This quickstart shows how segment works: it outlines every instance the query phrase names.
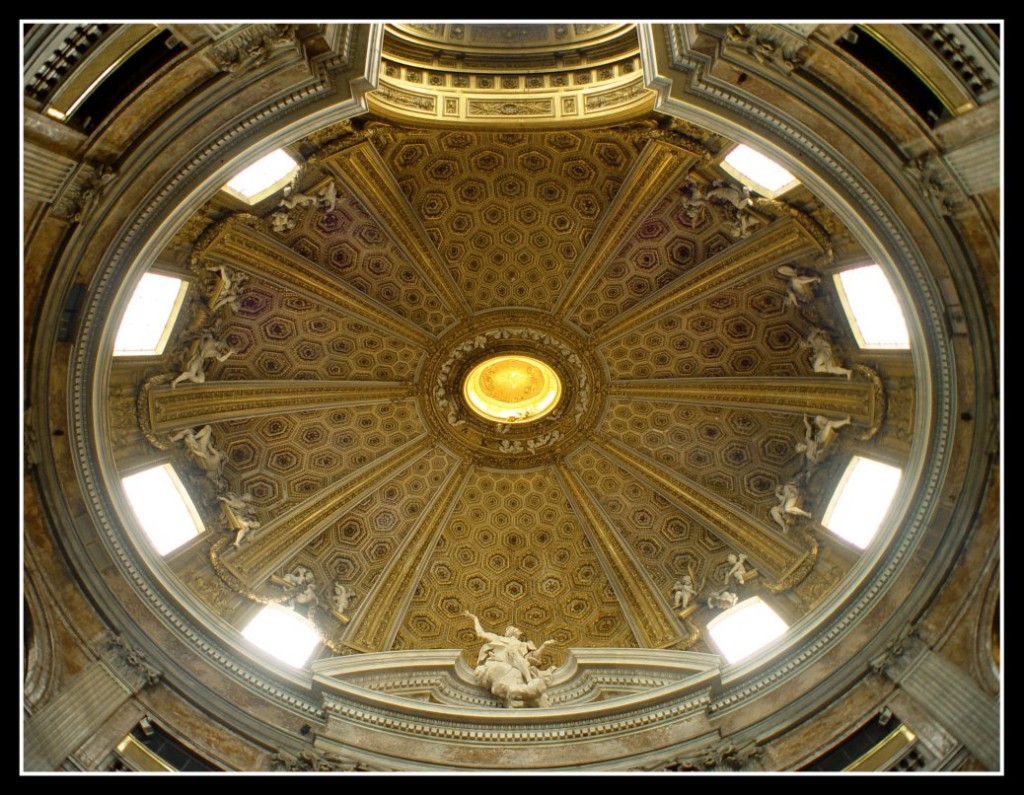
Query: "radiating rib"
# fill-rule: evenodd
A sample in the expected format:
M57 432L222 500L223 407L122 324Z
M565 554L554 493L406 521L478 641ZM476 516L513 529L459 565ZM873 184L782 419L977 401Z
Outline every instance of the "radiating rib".
M379 223L406 258L419 270L440 300L461 320L468 316L470 308L449 270L443 261L394 176L370 142L365 141L344 149L324 161L324 165L330 171Z
M608 459L621 466L653 488L694 520L705 527L737 552L744 553L761 572L776 581L781 580L801 563L808 553L789 537L780 533L758 519L705 489L690 479L670 470L658 462L629 449L618 441L596 437L592 442L593 447L601 450Z
M614 525L590 494L582 480L563 460L556 465L556 478L569 499L605 572L617 595L624 615L638 640L644 645L653 648L665 648L684 638L666 600L657 590L646 571L623 541Z
M808 231L790 217L783 217L704 261L699 267L626 310L598 329L595 335L596 344L602 345L621 336L666 314L692 304L721 289L756 274L804 256L813 251L822 251L820 245Z
M821 377L719 377L644 379L611 382L606 389L609 396L664 402L802 414L821 414L835 416L850 416L855 422L867 425L873 421L877 409L873 384L868 381L853 381Z
M253 541L238 549L230 548L221 558L231 572L251 588L255 588L283 564L317 534L325 529L349 508L403 467L425 454L430 446L430 435L422 434L404 445L349 474L322 491L267 522L256 534Z
M435 544L468 481L471 467L467 460L463 460L457 468L453 469L432 499L429 506L393 556L390 565L377 579L376 583L362 603L364 607L353 615L343 640L344 644L363 652L384 651L390 649L403 620L410 600L423 574Z
M366 381L262 380L247 381L225 381L183 385L173 389L167 384L147 388L147 403L149 424L154 434L179 428L273 414L285 414L311 410L397 401L413 397L416 391L415 385L407 383Z
M553 309L554 315L562 317L567 316L625 241L630 239L652 210L665 195L676 188L682 178L699 159L696 155L662 140L653 140L648 142L634 163L601 220L589 243L580 256Z
M415 324L391 311L374 300L338 279L334 275L265 234L247 225L235 217L231 217L221 224L214 234L198 248L197 253L204 260L214 263L222 263L259 274L290 290L340 310L345 314L422 347L428 347L434 338Z

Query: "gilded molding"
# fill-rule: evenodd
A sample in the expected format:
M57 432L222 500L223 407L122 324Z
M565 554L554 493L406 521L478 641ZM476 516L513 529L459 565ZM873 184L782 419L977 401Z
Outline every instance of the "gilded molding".
M373 606L373 613L361 608L354 616L346 632L345 645L361 651L384 651L389 649L404 617L406 607L428 561L428 552L432 550L445 525L445 521L465 487L471 469L469 461L463 459L450 473L444 484L439 488L429 506L391 559L391 565L380 574L373 589L363 600L363 604Z
M423 455L429 447L427 434L422 434L406 444L339 480L323 491L273 519L263 526L253 542L225 556L225 561L241 580L253 587L265 580L297 550L339 516L346 507L364 496L366 491L375 487L397 471Z
M410 92L386 83L382 81L373 92L373 96L391 104L414 110L418 113L434 113L437 99L435 95Z
M210 547L209 554L212 569L223 584L231 591L259 604L283 604L290 601L295 595L294 591L286 591L275 597L267 597L252 590L225 565L222 559L223 551L229 548L231 538L223 537L214 542ZM322 643L336 655L344 653L344 649L331 638L317 619L316 610L318 602L314 601L306 610L306 618Z
M584 95L584 107L586 111L591 112L627 104L639 98L646 96L650 91L644 84L642 78L631 83L606 91Z
M819 546L816 540L812 537L806 537L811 548L799 565L776 583L766 582L765 587L770 591L776 593L788 590L800 583L806 578L813 568L818 558Z
M593 425L602 408L600 366L587 340L549 314L519 310L495 310L477 314L468 322L449 331L427 358L427 364L421 376L421 404L432 428L451 447L468 455L480 466L532 468L552 463L580 442L580 434ZM500 424L485 420L466 408L460 389L461 379L482 357L505 352L536 355L555 369L562 381L563 395L555 411L534 423L514 423Z
M627 618L636 635L645 645L655 648L665 648L683 640L662 596L658 592L642 567L622 540L618 532L589 494L578 475L563 462L559 462L555 469L555 475L579 516L585 520L581 524L609 579L613 583Z
M585 294L586 289L595 279L624 241L631 238L652 209L699 160L692 152L657 140L651 140L633 163L622 185L604 214L589 243L577 261L552 311L556 316L566 317Z
M553 101L549 99L523 100L511 100L467 99L467 116L523 116L552 115L554 111Z
M323 161L323 165L344 185L376 219L411 262L420 269L441 300L459 320L464 320L470 311L469 305L427 234L392 173L369 141L363 141L347 147Z
M660 378L609 382L607 392L611 396L681 404L704 405L798 414L850 415L857 423L874 428L879 418L879 401L885 398L873 382L854 381L817 377L767 377Z
M702 140L696 137L700 129L693 125L679 129L666 129L652 121L619 126L612 128L615 132L621 133L627 140L644 142L658 140L676 147L697 156L704 163L710 162L712 158L712 152Z
M788 576L802 564L808 553L795 542L739 508L720 499L690 479L666 469L663 465L624 447L621 443L595 436L591 441L591 447L602 451L607 458L631 472L674 503L691 518L704 526L730 547L746 554L758 569L778 581Z
M150 393L154 386L169 384L173 377L173 373L162 373L147 379L140 389L136 401L136 416L141 430L145 438L156 448L162 451L170 449L170 445L165 440L158 437L154 431L152 422Z
M215 230L210 238L197 247L197 255L209 260L247 269L275 281L285 287L353 315L374 327L396 335L420 347L428 347L433 339L429 334L333 276L272 238L242 222L239 216L233 216Z
M767 227L740 240L720 253L708 259L688 279L679 279L618 315L613 321L598 329L596 339L597 345L603 345L668 313L689 305L742 279L792 260L820 247L817 241L800 225L790 217L777 220ZM625 185L618 195L625 190Z
M201 384L186 384L172 390L168 384L158 386L148 381L143 389L145 412L149 432L153 434L183 427L275 414L283 414L352 405L399 401L413 397L416 392L415 384L366 381L341 382L302 380L289 381L273 380L208 382Z

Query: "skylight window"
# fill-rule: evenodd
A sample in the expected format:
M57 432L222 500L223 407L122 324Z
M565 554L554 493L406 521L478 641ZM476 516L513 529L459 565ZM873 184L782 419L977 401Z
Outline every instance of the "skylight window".
M298 170L298 164L283 149L276 149L237 174L224 187L225 191L251 205L256 204L287 185Z
M243 636L274 657L297 668L303 667L320 641L319 636L307 620L294 611L282 605L270 604L264 607L243 630Z
M163 352L187 291L188 284L181 279L149 272L144 275L137 286L122 319L115 342L114 356L147 355L158 355Z
M728 663L734 663L746 658L784 634L789 626L760 597L754 596L739 603L720 614L708 622L707 627L708 632Z
M903 314L892 288L880 266L872 264L835 273L836 286L852 330L861 348L907 349L911 346Z
M726 172L764 197L775 199L800 183L792 174L770 159L741 143L722 161L721 166Z
M860 549L864 549L875 536L892 502L901 478L901 469L859 456L854 456L847 468L824 515L822 525Z
M173 468L169 463L121 478L129 502L142 528L159 554L166 555L203 531L203 524L192 502Z

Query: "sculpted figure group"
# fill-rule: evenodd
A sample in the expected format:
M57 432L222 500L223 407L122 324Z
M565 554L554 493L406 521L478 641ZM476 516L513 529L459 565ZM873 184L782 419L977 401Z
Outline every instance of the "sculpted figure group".
M508 707L528 706L533 707L543 707L548 705L546 693L554 669L553 665L543 670L539 668L542 651L554 641L548 639L539 647L524 638L523 632L515 626L508 626L503 635L486 631L475 614L465 611L464 615L472 620L478 638L487 641L480 649L474 674L478 682L486 687Z

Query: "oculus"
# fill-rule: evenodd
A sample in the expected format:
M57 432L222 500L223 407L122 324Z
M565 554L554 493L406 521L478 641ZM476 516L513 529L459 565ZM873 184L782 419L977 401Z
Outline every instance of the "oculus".
M472 368L463 381L463 396L468 407L479 416L488 420L504 423L520 423L536 421L549 414L557 405L562 394L562 383L555 371L540 359L516 354L489 357Z

